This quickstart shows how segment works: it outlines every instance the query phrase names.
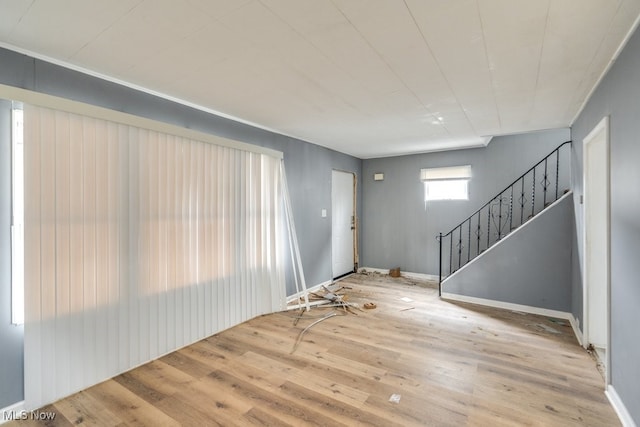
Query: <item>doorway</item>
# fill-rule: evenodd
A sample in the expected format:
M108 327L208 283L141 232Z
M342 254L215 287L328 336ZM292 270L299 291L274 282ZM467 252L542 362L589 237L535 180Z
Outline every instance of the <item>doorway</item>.
M355 206L355 174L347 172L332 170L332 192L331 192L332 204L332 275L334 279L345 275L354 272L356 266L355 243L356 229Z
M610 284L610 228L609 207L610 203L609 194L610 179L609 162L609 124L608 117L604 117L600 122L589 134L584 140L584 214L585 228L584 245L585 249L584 268L584 303L585 307L584 320L585 346L593 346L601 362L605 365L606 383L609 384L609 306Z

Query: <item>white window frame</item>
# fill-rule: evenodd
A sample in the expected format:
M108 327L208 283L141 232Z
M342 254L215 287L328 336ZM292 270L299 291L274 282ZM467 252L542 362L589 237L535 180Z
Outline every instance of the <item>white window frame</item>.
M425 168L421 169L420 177L424 184L424 196L425 202L444 200L468 200L469 196L469 188L468 184L471 177L471 165L465 165L463 166L456 166L432 168Z

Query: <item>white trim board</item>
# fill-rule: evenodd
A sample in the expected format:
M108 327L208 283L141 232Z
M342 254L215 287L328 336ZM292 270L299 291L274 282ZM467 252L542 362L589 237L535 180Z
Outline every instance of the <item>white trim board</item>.
M605 278L605 300L606 343L604 367L605 367L605 383L610 385L611 379L611 256L611 168L610 159L611 155L610 116L606 114L583 139L583 148L582 159L583 163L582 184L582 192L585 200L581 207L582 217L582 236L583 252L582 256L583 262L581 268L582 277L583 309L583 346L586 348L597 334L592 332L593 321L590 317L598 312L594 308L591 292L594 288L594 284L599 284L603 282L591 280L590 257L592 253L592 247L598 247L603 242L596 242L597 246L590 244L587 237L592 230L588 230L594 222L589 214L588 201L590 194L589 179L591 167L589 163L589 149L594 141L598 141L598 136L604 133L606 180L605 184L606 202L606 217L604 221L607 228L605 242L606 247L605 262L606 271ZM597 304L602 300L597 297L595 307L601 309ZM602 224L602 220L598 220L594 223ZM594 157L603 160L600 156Z
M572 315L570 317L568 320L570 321L572 328L580 346L584 347L583 335L581 330L580 329L579 324L579 320L574 317L572 313L568 313Z
M569 321L577 340L581 344L582 338L582 334L579 329L577 320L574 317L572 313L536 307L512 303L486 299L450 293L442 292L441 299L453 301L457 301L491 307L501 309L526 313L561 319Z
M24 412L25 408L24 401L21 401L14 404L1 409L0 410L0 425L6 423L10 421L5 414L12 413L16 416L18 416Z
M605 391L606 396L613 407L621 422L624 427L637 427L637 426L624 404L617 393L615 389L612 385L608 385Z
M408 272L400 271L401 277L417 279L424 280L438 281L438 276L434 275L419 273ZM389 274L390 269L385 269L370 267L361 267L358 269L358 273L362 273L364 271L368 272L372 272L382 274Z

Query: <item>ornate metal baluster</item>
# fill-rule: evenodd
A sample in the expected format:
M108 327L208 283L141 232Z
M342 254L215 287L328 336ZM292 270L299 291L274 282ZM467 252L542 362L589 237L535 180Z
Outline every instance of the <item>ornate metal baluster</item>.
M547 162L548 156L544 161L544 166L543 187L543 210L546 206L546 200L548 183L547 172Z
M442 294L441 290L442 288L442 240L443 236L441 231L439 234L438 242L439 240L439 280L438 290L439 298Z
M502 217L502 195L500 195L499 200L499 211L497 229L498 227L498 240L501 240Z
M471 232L471 218L469 218L468 223L468 243L467 247L468 251L467 256L467 264L470 260L471 251L470 253L471 244L470 246Z
M450 263L449 274L451 274L453 272L452 267L453 254L452 250L453 232L455 230L453 230L449 233L450 239Z
M559 146L556 150L556 200L558 200L558 180L560 176L560 148Z
M478 211L478 217L477 234L477 249L476 256L480 254L480 244L481 236L480 238L481 232L481 228L480 224L481 222L480 213L482 212Z
M491 204L490 202L487 206L488 210L487 217L487 245L486 249L488 249L490 246L490 238L491 232L490 234L491 208Z
M509 231L510 233L513 229L513 217L512 213L513 209L513 184L511 187L511 192L509 206L509 225L510 223Z
M458 252L458 270L461 266L461 262L462 246L462 225L460 225L459 228L459 233Z
M521 212L521 216L520 225L522 225L524 221L523 216L525 199L524 186L524 177L522 177L521 180L521 195L520 202Z
M532 189L532 208L531 219L535 214L535 196L536 176L536 171L535 166L533 170Z

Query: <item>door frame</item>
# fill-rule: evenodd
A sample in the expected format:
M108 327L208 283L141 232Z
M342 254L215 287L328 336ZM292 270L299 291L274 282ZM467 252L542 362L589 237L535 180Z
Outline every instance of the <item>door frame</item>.
M606 293L607 297L606 306L606 332L605 377L605 389L610 383L611 361L611 293L611 241L610 230L611 224L610 207L611 201L610 182L611 178L610 161L610 135L609 116L605 116L589 133L583 140L583 197L587 192L587 178L589 171L588 144L596 140L603 133L606 155L605 159L606 175L606 256ZM583 221L583 234L582 239L584 248L582 273L583 277L583 345L586 349L590 345L589 316L589 270L587 264L590 248L587 242L588 227L587 218L587 205L589 201L585 199L582 207Z
M334 265L333 254L333 242L334 238L333 221L333 216L335 213L334 205L333 182L333 173L336 172L348 174L353 177L353 185L352 196L353 200L352 223L353 254L353 261L354 271L357 271L359 262L358 235L357 199L357 174L352 171L337 169L332 169L331 192L331 249L331 278L332 280L337 277L333 269ZM345 276L352 273L347 273L339 277Z

